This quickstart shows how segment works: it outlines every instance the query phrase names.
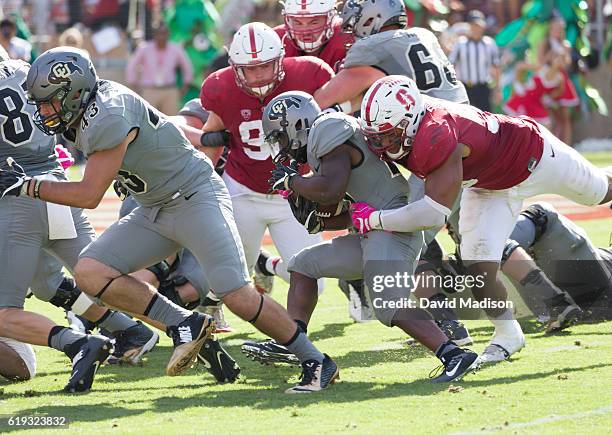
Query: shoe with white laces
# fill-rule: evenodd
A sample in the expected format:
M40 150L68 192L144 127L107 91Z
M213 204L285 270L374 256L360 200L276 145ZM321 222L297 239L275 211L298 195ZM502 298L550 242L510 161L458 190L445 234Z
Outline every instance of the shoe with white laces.
M311 393L323 390L333 383L339 378L339 370L335 362L326 354L324 354L324 360L320 362L316 360L309 360L302 363L302 371L299 383L285 391L286 394L296 394Z
M193 365L203 344L212 334L215 328L215 322L213 317L200 313L194 313L178 325L168 327L168 335L172 338L174 345L174 351L166 368L166 374L170 376L175 376L182 373Z

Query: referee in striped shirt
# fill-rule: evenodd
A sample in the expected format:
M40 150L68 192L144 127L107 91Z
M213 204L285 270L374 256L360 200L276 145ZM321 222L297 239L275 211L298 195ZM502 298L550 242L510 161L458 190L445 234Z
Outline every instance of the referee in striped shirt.
M500 62L497 45L493 39L484 35L486 24L484 14L477 10L473 10L468 13L466 21L470 24L470 31L468 37L462 37L458 40L449 56L449 60L454 66L459 78L465 85L470 100L470 104L486 111L491 111L491 84L497 84L499 80L499 66Z

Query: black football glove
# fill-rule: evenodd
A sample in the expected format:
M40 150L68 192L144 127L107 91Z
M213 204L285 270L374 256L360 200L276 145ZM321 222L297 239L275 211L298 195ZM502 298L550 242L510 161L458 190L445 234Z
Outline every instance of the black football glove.
M299 175L298 168L298 164L296 161L292 161L290 165L286 166L276 162L275 169L272 170L272 175L268 181L270 187L270 191L279 190L291 190L290 184L292 178Z
M10 157L6 159L9 169L5 170L0 168L0 199L6 196L18 196L22 195L27 196L28 188L32 178L27 176L23 168Z
M324 226L323 224L323 220L316 211L317 203L293 193L288 199L291 210L296 220L306 227L307 231L311 234L314 234L323 231Z
M119 181L117 179L113 184L113 188L116 194L121 201L124 201L130 194L126 187Z

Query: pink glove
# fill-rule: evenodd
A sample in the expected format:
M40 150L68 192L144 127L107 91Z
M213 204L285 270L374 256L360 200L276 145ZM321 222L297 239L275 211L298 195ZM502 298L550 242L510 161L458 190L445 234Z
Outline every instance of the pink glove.
M370 215L377 210L368 204L364 202L357 202L350 205L349 211L351 214L352 221L354 226L360 234L364 234L372 230L371 229L369 219Z
M64 169L66 169L73 165L75 161L70 152L61 144L57 144L55 147L55 153L57 157L59 162Z
M289 197L293 192L292 190L278 190L279 195L284 199L287 200Z

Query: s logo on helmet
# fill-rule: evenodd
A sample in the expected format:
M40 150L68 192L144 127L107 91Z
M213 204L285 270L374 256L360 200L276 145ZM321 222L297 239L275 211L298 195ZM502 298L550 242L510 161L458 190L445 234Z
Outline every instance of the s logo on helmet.
M49 73L48 78L49 83L53 84L70 83L70 77L73 73L77 72L82 75L84 75L83 70L73 62L56 62L51 68Z

